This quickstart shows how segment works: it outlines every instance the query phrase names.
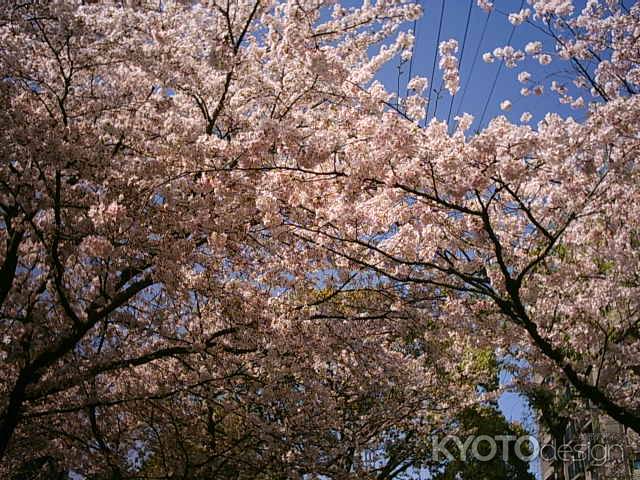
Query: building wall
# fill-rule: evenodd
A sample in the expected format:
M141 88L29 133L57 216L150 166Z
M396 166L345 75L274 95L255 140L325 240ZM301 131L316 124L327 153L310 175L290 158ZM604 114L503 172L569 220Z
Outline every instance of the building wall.
M580 421L571 421L559 446L548 432L541 431L539 440L541 448L540 465L543 480L640 480L640 454L638 438L633 432L627 432L623 426L606 416L592 411ZM558 461L553 462L550 458L553 454Z

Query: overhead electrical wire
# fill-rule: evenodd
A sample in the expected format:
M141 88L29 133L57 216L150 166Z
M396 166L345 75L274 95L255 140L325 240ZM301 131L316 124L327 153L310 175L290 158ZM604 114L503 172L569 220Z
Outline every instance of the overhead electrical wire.
M467 90L469 84L473 74L484 38L486 33L489 21L493 10L490 10L485 20L479 41L478 41L475 52L473 56L473 61L462 90L462 94L458 103L458 107L456 110L456 116L458 116L463 105Z
M426 108L425 121L425 126L426 126L428 118L429 109L431 104L431 98L433 90L434 82L435 69L437 61L443 21L445 5L445 0L441 0L441 9L440 14L439 25L437 33L437 37L433 62L432 67L431 76L429 80L431 84L429 91L428 99Z
M463 39L460 56L460 66L461 68L464 55L465 47L467 39L469 29L471 13L473 5L473 0L469 0L469 5L467 13L465 29ZM447 117L447 125L449 125L453 105L455 98L455 92L451 98L450 104Z
M494 92L500 74L504 63L504 57L500 62L496 74L492 83L491 89L484 106L482 112L477 128L479 130L481 127L489 104ZM512 28L506 44L510 45L515 32L516 27L515 24ZM519 10L522 10L525 0L522 0L520 6Z
M414 41L412 46L411 57L409 63L409 67L407 81L407 86L405 94L405 97L408 97L408 82L411 80L412 72L413 61L415 52L415 48L417 41L417 30L416 32L417 24L417 20L414 20L412 30L414 38Z

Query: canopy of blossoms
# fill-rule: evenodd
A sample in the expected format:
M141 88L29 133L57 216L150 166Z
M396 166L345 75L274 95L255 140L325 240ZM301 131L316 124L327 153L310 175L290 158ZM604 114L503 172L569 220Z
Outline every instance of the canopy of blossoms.
M438 119L422 127L431 79L412 77L405 98L396 98L376 79L380 69L394 59L409 60L415 39L408 26L422 14L419 4L404 0L366 1L357 6L314 0L150 1L53 1L0 1L0 477L13 478L34 467L96 478L395 478L407 469L431 466L424 439L456 428L454 417L464 407L491 397L485 386L494 374L482 353L517 359L516 379L525 390L534 373L568 381L580 397L640 434L639 200L638 155L640 144L640 5L591 0L580 11L571 1L537 0L507 18L514 25L532 22L553 39L552 51L533 41L522 50L507 45L482 57L515 68L527 57L548 68L571 67L572 78L549 81L518 71L524 94L549 95L588 112L581 121L551 113L535 126L496 117L478 134L470 133L471 115L461 114L453 133ZM456 38L439 43L439 67L445 89L453 96L460 88Z

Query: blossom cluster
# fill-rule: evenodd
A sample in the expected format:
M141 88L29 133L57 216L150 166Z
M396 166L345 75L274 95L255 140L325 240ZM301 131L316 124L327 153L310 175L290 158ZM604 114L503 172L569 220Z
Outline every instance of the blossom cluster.
M455 95L459 89L460 81L458 67L458 60L455 55L458 51L458 42L454 39L449 39L449 40L441 42L438 47L440 56L439 67L443 72L443 79L444 85L451 95Z

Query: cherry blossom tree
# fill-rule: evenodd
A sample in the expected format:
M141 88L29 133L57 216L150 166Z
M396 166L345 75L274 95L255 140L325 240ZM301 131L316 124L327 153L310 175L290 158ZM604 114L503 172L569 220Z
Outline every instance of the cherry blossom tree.
M137 426L126 411L107 407L167 396L228 375L237 367L232 359L216 373L192 365L197 357L216 358L219 354L244 355L257 349L252 333L265 321L257 306L267 295L255 288L240 288L227 272L251 260L251 193L240 194L248 184L227 171L214 178L184 174L199 159L188 152L198 148L196 140L216 123L204 123L191 96L170 93L166 78L158 77L155 67L176 55L188 55L174 44L163 54L161 32L177 37L202 28L213 29L206 12L173 5L174 13L148 6L82 5L65 2L5 2L2 8L2 156L2 233L4 244L2 271L3 399L0 426L0 455L12 449L10 461L19 461L25 449L41 448L44 453L84 444L88 457L97 456L118 471L116 458L131 448ZM245 5L237 14L237 35L246 35L241 26L250 24L257 12ZM211 32L212 44L232 56L242 37L224 42ZM243 253L219 246L235 238L248 246ZM212 81L212 91L224 96L224 81ZM217 71L209 60L201 62L214 78ZM200 46L193 44L191 54L195 63ZM176 76L174 89L184 86Z
M357 7L313 0L66 2L0 2L0 123L2 127L0 177L0 358L0 474L7 477L38 466L65 473L72 470L89 477L236 478L327 476L334 478L391 478L429 463L424 438L447 427L456 413L477 402L486 373L474 365L474 352L489 350L514 357L537 372L562 373L582 397L640 433L638 378L638 222L634 204L637 198L639 7L595 0L577 12L571 2L537 1L508 19L516 25L535 21L548 38L519 49L507 45L484 57L514 67L527 55L550 69L565 61L575 72L572 84L544 84L529 73L518 76L528 90L588 110L583 122L549 113L535 128L496 117L478 136L467 133L472 118L463 114L453 135L437 120L422 129L429 78L410 79L407 98L394 98L375 77L387 61L410 58L414 37L402 28L421 14L418 4L402 0L367 2ZM440 64L449 92L459 88L455 38L442 43Z
M518 361L521 382L535 373L552 378L560 372L581 398L640 434L640 337L638 309L638 168L640 88L639 49L640 6L614 1L591 1L580 11L571 2L534 1L532 11L517 12L509 18L515 26L527 21L538 27L542 40L529 42L522 51L509 45L484 54L487 61L499 60L515 69L524 58L535 58L544 68L562 68L574 74L566 84L551 74L547 90L561 102L585 111L583 121L549 112L536 126L514 123L500 115L474 136L467 131L473 120L467 113L457 118L457 129L449 135L446 123L434 119L423 129L418 124L424 112L391 108L391 95L376 83L356 93L362 106L360 118L348 117L345 111L335 113L343 122L338 152L329 160L316 159L311 171L297 171L293 180L303 188L291 188L291 172L274 172L266 189L279 199L261 207L264 215L294 238L311 251L324 251L345 269L366 272L375 278L366 288L393 285L404 294L404 301L430 297L434 301L424 306L425 315L437 315L439 335L476 342ZM454 89L458 83L453 41L440 45L445 81ZM525 71L517 74L521 83L535 82L535 94L544 95L545 85ZM412 85L427 83L418 79Z
M408 305L395 315L393 305L407 302L393 287L360 298L351 293L321 295L321 284L353 288L364 283L337 264L318 278L322 258L302 249L274 223L278 218L268 208L278 199L263 187L272 171L297 173L339 154L343 127L359 117L366 86L385 62L410 50L413 38L398 28L421 13L412 2L380 2L355 8L315 1L255 2L2 2L0 12L0 121L2 128L0 178L0 269L1 357L0 392L0 475L10 478L28 471L78 473L90 478L160 477L243 478L326 474L337 478L360 477L376 467L378 478L391 478L429 459L421 440L459 406L475 401L474 386L484 373L446 368L449 348L452 363L463 343L426 335L434 321Z

